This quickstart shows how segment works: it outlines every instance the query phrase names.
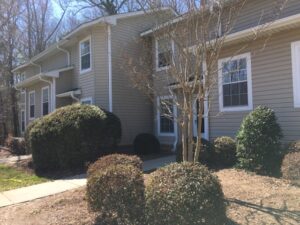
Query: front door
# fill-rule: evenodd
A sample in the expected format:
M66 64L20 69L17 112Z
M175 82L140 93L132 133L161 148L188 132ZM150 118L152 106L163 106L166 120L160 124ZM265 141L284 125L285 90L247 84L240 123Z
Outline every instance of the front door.
M208 128L209 124L208 123L208 103L206 100L204 103L204 110L202 118L202 125L201 130L202 138L206 139L207 140L209 139L209 135ZM194 137L197 137L198 122L199 106L199 102L197 99L194 104L194 124L193 128Z

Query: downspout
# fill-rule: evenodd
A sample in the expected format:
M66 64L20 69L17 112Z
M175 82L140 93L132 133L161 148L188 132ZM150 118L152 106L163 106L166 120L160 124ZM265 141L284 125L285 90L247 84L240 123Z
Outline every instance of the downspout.
M70 52L62 48L57 44L57 49L61 50L62 51L67 54L67 59L68 65L66 66L70 66L70 60L71 62L70 56Z
M178 125L176 121L174 128L175 126L175 139L173 145L173 147L172 151L175 152L176 152L176 150L178 142ZM175 116L176 118L173 119L177 120L177 108L177 106L174 111Z
M112 58L111 53L112 55L111 42L111 25L108 24L107 28L108 36L108 67L109 83L109 111L112 112L113 112L113 106L112 89Z
M80 101L80 99L74 96L74 95L73 91L71 94L71 98L78 102Z

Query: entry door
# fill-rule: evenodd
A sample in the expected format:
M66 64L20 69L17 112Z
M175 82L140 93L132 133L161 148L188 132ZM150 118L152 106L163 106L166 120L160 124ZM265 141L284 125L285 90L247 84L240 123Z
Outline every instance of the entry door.
M202 137L203 138L207 140L209 139L209 130L208 125L209 127L208 120L208 103L206 100L204 103L204 110L202 118L202 125L201 129ZM197 137L198 123L199 106L199 102L197 99L194 104L194 124L193 128L194 137Z

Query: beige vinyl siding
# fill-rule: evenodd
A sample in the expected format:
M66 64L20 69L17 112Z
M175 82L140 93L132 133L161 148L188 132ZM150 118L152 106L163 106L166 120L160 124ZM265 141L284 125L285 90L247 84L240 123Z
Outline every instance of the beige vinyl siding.
M254 108L260 105L268 106L274 110L284 133L284 141L290 141L300 139L300 109L295 109L293 102L293 89L292 76L291 53L291 42L298 41L300 40L300 30L296 29L283 32L273 35L269 41L263 40L258 41L249 49L243 52L251 52L252 70L253 102ZM231 112L219 113L218 89L214 89L214 97L211 101L209 116L209 126L210 136L212 139L219 136L228 135L234 137L239 129L241 121L250 111L240 112ZM224 50L222 57L232 56L233 52L241 47L241 44ZM262 46L266 43L265 47Z
M275 18L278 19L286 17L300 13L300 7L299 0L288 0L283 10L282 11L278 10L279 6L282 5L278 2L283 2L285 1L271 0L247 0L245 5L242 8L239 13L238 19L235 22L234 28L231 32L235 32L250 28L267 22L274 21ZM275 15L279 13L278 17Z
M45 72L55 70L69 66L68 65L67 58L67 54L61 51L61 52L50 57L40 63L40 64L42 67L42 71Z
M148 51L143 49L144 47L140 42L140 33L152 27L155 22L155 18L151 14L147 15L138 16L126 19L118 20L117 25L112 27L112 70L113 112L121 119L123 132L122 144L132 144L136 135L140 133L153 133L153 107L151 101L140 91L134 88L129 76L130 76L124 67L126 60L129 60L128 56L131 57L139 57L141 51Z

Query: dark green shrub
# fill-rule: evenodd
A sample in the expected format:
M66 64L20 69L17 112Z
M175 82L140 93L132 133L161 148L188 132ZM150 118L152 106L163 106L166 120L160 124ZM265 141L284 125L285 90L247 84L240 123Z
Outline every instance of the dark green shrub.
M90 209L103 215L101 217L112 218L116 215L125 225L129 220L131 225L139 225L143 223L144 219L145 198L144 195L144 183L143 174L141 170L131 165L112 165L103 170L93 173L88 177L87 188L87 199Z
M88 171L88 176L96 172L105 170L108 167L112 165L131 165L141 170L142 170L143 163L141 159L139 157L135 156L131 156L123 154L111 154L113 155L109 155L102 157L99 159L94 163L89 166Z
M219 137L214 140L214 152L216 163L217 163L224 166L233 166L236 162L236 145L235 140L230 137L224 136L223 137Z
M281 171L283 178L290 180L291 180L292 183L296 185L300 185L300 151L298 152L294 151L296 152L291 152L285 155L285 156L282 162Z
M282 137L282 132L280 127L277 121L274 111L266 107L259 106L255 110L245 117L238 132L237 137L237 153L238 163L239 167L253 171L264 173L271 173L274 168L276 164L280 165L280 161L281 145L280 140Z
M24 138L14 137L10 135L6 138L5 142L5 146L9 149L12 154L17 155L24 155L26 153L25 148L25 142Z
M145 155L155 153L159 153L160 151L160 144L158 140L154 135L146 133L142 133L142 134L137 135L135 139L134 140L134 152L139 155Z
M184 162L180 164L175 163L160 169L152 173L149 178L149 182L146 188L146 216L150 225L199 225L204 224L219 225L224 223L226 216L226 211L222 189L217 177L211 174L206 167L196 163L196 164Z
M202 138L201 141L202 147L200 151L198 162L202 163L203 164L211 164L213 161L213 145L207 140ZM176 160L177 162L181 162L183 161L183 157L182 155L183 151L182 148L182 144L178 144L176 150ZM195 137L194 140L194 145L195 145L197 140ZM195 146L194 147L195 150Z
M32 154L32 150L30 149L32 149L30 145L30 134L32 127L34 127L36 123L38 123L41 118L37 118L39 119L36 119L28 124L26 128L24 136L25 142L25 146L26 154Z
M115 116L95 106L75 104L61 108L50 114L38 120L31 128L29 134L29 144L32 151L34 166L39 171L43 171L63 169L74 169L83 168L86 162L94 161L101 156L109 153L118 143L121 137L121 127L120 120Z

